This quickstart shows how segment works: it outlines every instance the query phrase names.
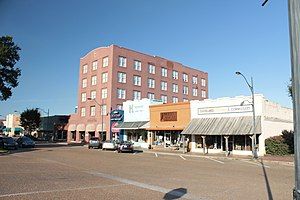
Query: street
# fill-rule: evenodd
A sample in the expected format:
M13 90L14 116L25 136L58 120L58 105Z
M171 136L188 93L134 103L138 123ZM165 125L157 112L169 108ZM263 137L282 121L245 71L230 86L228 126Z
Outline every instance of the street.
M0 174L0 199L201 199L205 200L226 199L291 199L294 182L294 167L270 162L253 161L248 159L230 159L224 158L162 153L156 152L117 153L113 151L105 151L94 149L88 149L84 147L48 147L22 151L14 151L10 154L0 156L1 169Z

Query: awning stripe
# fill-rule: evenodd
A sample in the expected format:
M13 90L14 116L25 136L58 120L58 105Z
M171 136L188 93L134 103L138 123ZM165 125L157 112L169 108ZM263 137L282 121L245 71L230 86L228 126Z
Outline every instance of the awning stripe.
M115 128L127 130L134 129L146 129L147 127L148 121L142 121L138 122L124 122L120 124L118 124Z
M206 135L252 135L252 130L253 118L250 116L244 116L242 117L231 117L209 118L202 118L192 119L192 120L187 127L183 130L181 134L185 134ZM256 117L256 121L255 132L257 133L261 133L261 118L262 117L258 116Z

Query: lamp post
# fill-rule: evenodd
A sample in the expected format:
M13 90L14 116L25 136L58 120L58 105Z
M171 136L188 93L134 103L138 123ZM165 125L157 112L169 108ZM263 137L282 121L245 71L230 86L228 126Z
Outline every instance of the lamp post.
M251 103L252 107L253 119L252 131L253 135L252 144L252 149L253 157L256 158L257 158L258 155L257 154L256 149L257 151L256 146L256 140L255 123L255 109L254 92L253 79L251 76L251 84L249 84L248 80L246 78L241 72L237 71L236 74L237 75L241 75L243 77L251 92L252 97L252 101Z
M101 104L96 101L96 99L88 97L87 100L93 100L96 104L100 106L101 113L100 111L101 117L101 139L103 142L103 135L104 129L103 128L104 122L103 107L104 103L103 102L103 98Z

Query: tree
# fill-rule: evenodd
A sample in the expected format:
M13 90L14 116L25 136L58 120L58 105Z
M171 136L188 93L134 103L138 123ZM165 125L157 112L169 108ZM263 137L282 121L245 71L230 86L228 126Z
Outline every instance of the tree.
M292 98L293 97L292 92L292 79L290 79L290 84L286 87L288 87L288 92L290 97Z
M21 125L25 130L27 133L31 134L31 132L35 131L40 126L41 120L41 115L37 108L33 109L28 109L22 112L21 115L20 119Z
M13 42L13 38L10 36L3 36L1 37L0 38L0 101L4 101L11 97L12 93L11 90L19 85L18 84L18 78L21 74L21 70L19 68L15 68L15 66L16 62L20 60L19 53L20 47L19 47Z

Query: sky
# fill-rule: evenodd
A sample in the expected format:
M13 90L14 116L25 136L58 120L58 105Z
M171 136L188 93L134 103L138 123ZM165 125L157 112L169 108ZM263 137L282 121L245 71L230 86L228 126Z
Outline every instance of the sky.
M102 46L114 44L132 49L148 54L163 57L203 71L208 72L209 98L232 97L239 95L250 95L250 91L242 77L235 75L235 71L240 71L249 79L253 76L255 93L261 93L268 99L287 107L292 107L292 103L287 91L287 85L291 76L287 4L287 0L270 0L265 7L261 6L263 0L154 0L75 0L71 1L65 0L0 0L0 36L9 35L13 36L15 43L21 48L20 55L20 61L15 65L22 70L18 88L13 89L13 95L9 100L0 102L0 115L4 116L9 113L21 112L28 108L41 108L45 110L50 109L50 115L73 113L77 102L77 95L79 64L80 58L93 49Z

